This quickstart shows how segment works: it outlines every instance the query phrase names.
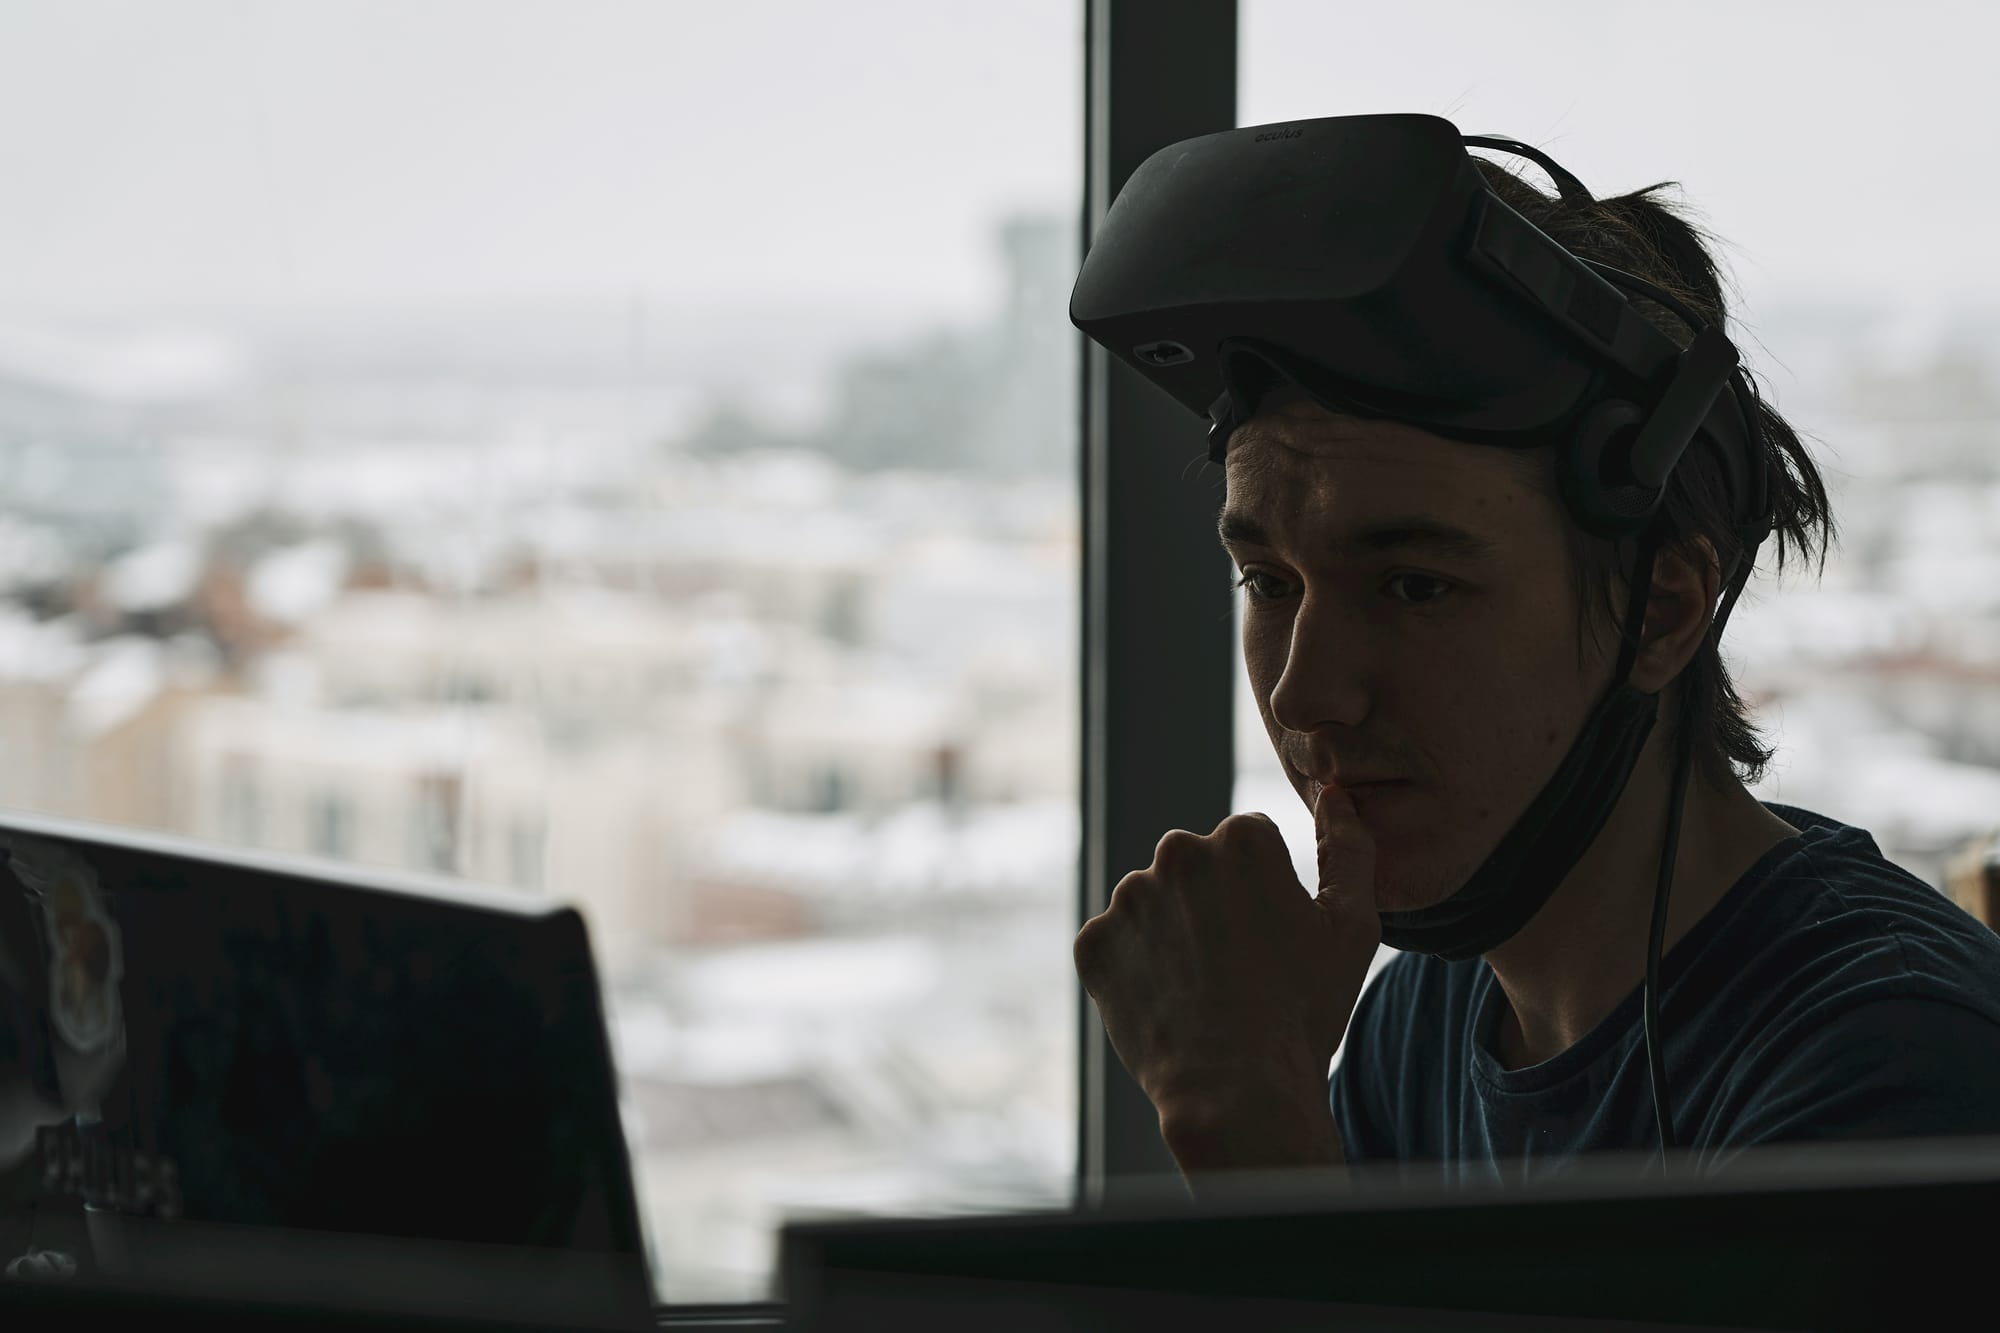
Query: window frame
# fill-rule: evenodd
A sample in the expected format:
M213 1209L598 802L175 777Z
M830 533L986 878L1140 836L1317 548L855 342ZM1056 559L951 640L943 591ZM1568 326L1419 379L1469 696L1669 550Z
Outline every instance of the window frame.
M1106 351L1078 335L1081 357L1081 853L1078 925L1103 910L1120 877L1150 864L1157 840L1170 828L1206 833L1229 814L1235 777L1233 710L1236 670L1229 560L1212 537L1219 483L1206 465L1205 426ZM1148 155L1171 142L1236 127L1238 8L1236 0L1085 0L1084 253L1122 184ZM1077 1205L1088 1210L1152 1189L1177 1169L1159 1137L1156 1111L1111 1052L1093 1003L1079 986L1079 1097Z

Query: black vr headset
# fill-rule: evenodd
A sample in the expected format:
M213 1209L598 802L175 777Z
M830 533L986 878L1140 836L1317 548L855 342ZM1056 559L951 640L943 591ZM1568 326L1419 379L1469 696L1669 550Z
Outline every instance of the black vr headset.
M1557 444L1563 497L1578 524L1601 537L1629 536L1647 526L1668 477L1690 439L1700 437L1722 460L1746 551L1768 536L1766 480L1734 345L1648 281L1574 256L1488 190L1467 145L1527 155L1549 171L1567 200L1589 201L1581 184L1538 151L1508 140L1467 137L1438 116L1402 114L1338 117L1234 130L1183 141L1153 154L1130 176L1096 234L1072 294L1070 314L1077 327L1192 411L1211 417L1211 459L1221 462L1230 434L1281 379L1338 412L1406 421L1452 439L1514 447ZM1630 303L1628 291L1675 309L1699 332L1684 349Z
M1476 957L1509 939L1534 915L1591 843L1621 795L1656 718L1657 698L1626 683L1636 655L1659 534L1653 521L1673 469L1693 442L1714 452L1727 485L1740 551L1721 572L1727 590L1711 631L1718 636L1772 525L1757 402L1729 339L1656 284L1570 253L1491 192L1468 146L1528 157L1549 173L1566 203L1587 204L1592 197L1572 175L1537 150L1512 140L1465 136L1441 117L1405 114L1338 117L1243 128L1177 142L1153 154L1130 176L1094 237L1071 298L1072 322L1192 412L1210 417L1210 459L1223 462L1231 434L1282 381L1341 414L1405 421L1447 438L1508 448L1553 445L1560 493L1578 526L1603 538L1637 538L1630 600L1614 682L1553 777L1475 876L1443 904L1382 914L1385 943L1451 958ZM1646 1023L1663 1148L1673 1145L1657 1020L1658 964L1691 747L1682 728L1649 949ZM1684 348L1632 304L1640 296L1673 311L1694 333Z

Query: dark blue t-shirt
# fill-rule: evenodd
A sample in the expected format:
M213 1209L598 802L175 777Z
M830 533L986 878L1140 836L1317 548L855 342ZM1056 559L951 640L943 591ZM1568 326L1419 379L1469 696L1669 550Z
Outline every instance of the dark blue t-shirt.
M1868 833L1804 810L1766 803L1799 832L1768 851L1662 960L1661 1016L1676 1138L1708 1169L1750 1146L1822 1140L2000 1133L2000 938L1938 891L1885 859ZM1520 1162L1505 1174L1545 1175L1584 1152L1658 1148L1638 989L1577 1043L1544 1063L1508 1071L1493 1053L1504 997L1483 958L1454 963L1406 953L1388 963L1360 998L1331 1087L1332 1108L1351 1163L1396 1161L1455 1180L1498 1177L1503 1159Z

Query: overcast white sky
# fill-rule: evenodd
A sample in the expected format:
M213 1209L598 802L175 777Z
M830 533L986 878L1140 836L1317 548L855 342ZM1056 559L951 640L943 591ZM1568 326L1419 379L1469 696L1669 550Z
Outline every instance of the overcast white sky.
M0 304L421 302L455 297L617 295L637 289L835 297L952 309L987 295L994 275L992 225L1009 209L1074 210L1080 161L1081 16L1068 0L858 3L535 0L0 0Z
M0 0L0 308L421 303L465 297L687 293L958 311L992 298L992 225L1008 210L1073 210L1079 159L1081 0L730 0ZM1734 262L1752 293L1902 290L1918 301L2000 294L2000 262L1989 253L2000 191L1990 144L1998 18L1978 4L1713 3L1245 0L1241 121L1418 109L1546 145L1601 194L1674 176L1739 250Z
M1961 0L1649 0L1431 0L1351 4L1320 0L1244 0L1241 123L1391 110L1449 115L1465 132L1507 134L1543 147L1601 196L1675 178L1736 250L1729 258L1748 294L1901 293L1928 304L1960 298L2000 299L2000 259L1993 242L2000 203L1994 132L2000 117L2000 6Z

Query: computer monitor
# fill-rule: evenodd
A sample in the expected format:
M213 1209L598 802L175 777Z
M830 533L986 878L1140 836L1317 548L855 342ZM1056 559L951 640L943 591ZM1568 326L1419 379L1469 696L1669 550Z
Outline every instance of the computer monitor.
M632 1327L650 1318L651 1290L600 997L584 924L575 911L547 901L429 879L214 848L168 837L10 814L0 815L0 1267L12 1281L99 1283L336 1309L550 1321L573 1327Z
M782 1233L780 1274L788 1328L805 1333L951 1328L957 1333L993 1333L1020 1328L1161 1333L1161 1329L1368 1330L1785 1328L1850 1330L1991 1326L2000 1316L1991 1278L1992 1220L2000 1203L2000 1142L1932 1140L1882 1144L1824 1144L1746 1152L1720 1172L1699 1174L1687 1158L1662 1177L1651 1154L1578 1160L1567 1174L1528 1183L1449 1186L1391 1171L1372 1178L1298 1171L1209 1178L1194 1199L1179 1180L1146 1180L1106 1207L1003 1217L792 1222Z

